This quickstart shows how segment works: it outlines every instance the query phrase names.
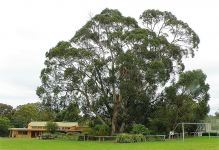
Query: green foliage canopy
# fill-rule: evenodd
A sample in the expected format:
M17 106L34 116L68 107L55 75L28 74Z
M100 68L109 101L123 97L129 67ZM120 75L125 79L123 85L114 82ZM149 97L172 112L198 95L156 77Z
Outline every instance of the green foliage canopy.
M173 130L177 124L177 123L184 122L199 122L200 120L204 120L206 116L209 111L209 107L208 102L209 98L208 89L209 91L209 86L206 82L206 75L200 70L195 70L191 71L187 71L181 74L180 75L178 81L174 84L168 87L166 87L164 92L159 103L156 108L152 121L151 122L153 128L154 126L154 130L160 132L167 132Z
M15 112L12 119L13 123L15 126L16 127L21 127L19 128L27 127L28 123L32 121L33 120L38 120L37 118L39 117L38 114L39 116L37 108L34 104L30 103L27 104L18 106L15 110Z
M13 107L11 106L6 104L0 103L0 116L9 118L10 119L12 118L13 112L14 114Z
M134 121L138 123L147 124L152 113L158 106L159 102L164 94L168 84L174 81L175 77L184 70L184 65L182 61L184 57L194 56L194 51L198 49L199 38L195 32L185 23L177 18L170 12L154 10L146 10L140 17L141 23L138 23L134 18L123 16L118 10L108 9L104 9L101 13L96 15L89 20L82 28L78 30L70 41L61 41L46 53L45 67L42 71L40 76L42 84L37 90L37 94L42 100L44 105L58 112L67 108L67 106L73 102L77 102L84 115L96 116L102 123L111 127L111 133L121 132L127 129ZM193 94L195 97L189 97L192 103L199 92L195 90ZM187 95L178 95L178 99L182 100L187 99Z
M11 126L10 120L8 118L0 116L0 137L3 137L8 136L8 132L9 134L8 129L8 128L12 127Z

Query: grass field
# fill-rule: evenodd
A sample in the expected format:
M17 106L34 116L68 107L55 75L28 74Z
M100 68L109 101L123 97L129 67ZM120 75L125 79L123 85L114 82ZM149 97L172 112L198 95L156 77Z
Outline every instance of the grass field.
M194 138L186 139L184 143L180 140L171 140L156 142L133 143L127 144L122 144L110 142L87 142L71 141L49 140L26 139L18 139L0 138L0 150L219 150L219 138L210 138L202 137L200 138Z

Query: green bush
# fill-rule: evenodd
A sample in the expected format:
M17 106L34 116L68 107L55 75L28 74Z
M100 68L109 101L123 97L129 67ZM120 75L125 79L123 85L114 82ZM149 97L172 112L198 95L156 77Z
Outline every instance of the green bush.
M88 127L84 127L82 130L82 133L85 134L90 134L92 132L92 128Z
M41 139L45 140L50 139L54 139L55 137L55 136L49 133L45 133L41 135Z
M145 139L144 135L140 134L134 134L133 137L134 138L134 142L144 142L145 140Z
M109 135L109 131L110 131L108 126L104 125L96 125L91 132L91 134L99 136Z
M64 139L78 141L76 140L80 140L79 139L80 134L78 133L67 133L64 137Z
M145 136L145 141L164 141L165 140L164 137L160 136L155 136L151 135L153 136Z
M218 136L217 132L210 132L210 136ZM204 132L203 134L202 132L202 136L209 136L209 133L208 132Z
M116 137L116 142L119 143L128 143L141 142L145 141L145 139L144 135L140 134L130 134L125 133L121 134L118 134Z
M133 124L131 133L136 134L149 134L149 132L148 127L147 129L144 125L140 124Z
M41 139L54 139L67 140L71 140L78 141L80 137L84 137L85 136L79 133L69 133L71 132L67 133L65 133L57 132L53 134L49 133L44 133L41 137Z
M66 135L66 133L58 132L53 133L55 134L51 134L54 138L59 139L63 139Z

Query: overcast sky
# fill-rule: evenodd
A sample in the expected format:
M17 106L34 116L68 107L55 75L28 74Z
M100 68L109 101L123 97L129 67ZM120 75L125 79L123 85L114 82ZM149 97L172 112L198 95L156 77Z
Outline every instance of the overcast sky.
M187 22L190 26L199 36L201 40L199 50L196 54L195 58L186 60L186 70L197 69L202 69L207 75L207 81L210 85L210 92L211 98L209 102L211 109L211 114L219 110L219 54L218 50L219 32L219 2L216 0L192 0L118 0L37 0L0 0L0 103L4 103L9 104L15 107L18 105L30 102L35 102L39 100L35 93L36 87L40 85L40 81L39 77L41 69L44 67L45 53L59 41L64 40L69 40L80 27L85 24L91 16L101 12L105 8L118 9L123 15L135 17L137 19L144 10L149 9L156 9L170 11L179 19Z

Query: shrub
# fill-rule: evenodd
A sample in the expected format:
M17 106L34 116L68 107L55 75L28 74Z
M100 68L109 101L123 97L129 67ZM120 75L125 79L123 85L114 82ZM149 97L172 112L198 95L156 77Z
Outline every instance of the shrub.
M141 142L145 141L145 139L144 135L140 134L130 134L125 133L121 134L118 134L116 138L116 142L119 143L128 143Z
M92 128L88 127L84 127L83 129L82 127L82 133L84 134L88 134L92 133Z
M45 139L43 140L50 139L54 139L55 137L55 136L49 133L45 133L41 135L41 139Z
M210 136L218 136L217 132L210 132ZM208 132L204 132L203 134L202 132L202 136L209 136L209 133Z
M75 140L75 141L79 140L79 136L82 136L78 133L68 133L63 137L66 139L71 140Z
M50 134L55 138L59 139L63 139L63 138L66 134L65 133L57 132L53 134Z
M49 133L44 133L41 137L41 139L53 139L68 140L75 140L75 141L79 140L79 137L82 136L80 133L65 133L57 132L53 134Z
M148 134L149 132L148 127L147 129L144 125L140 124L133 124L131 133L136 134Z
M93 129L92 134L100 136L109 135L109 131L110 131L108 126L106 125L96 125Z
M144 135L140 134L133 134L132 137L133 135L134 142L144 142L145 140L145 139Z

